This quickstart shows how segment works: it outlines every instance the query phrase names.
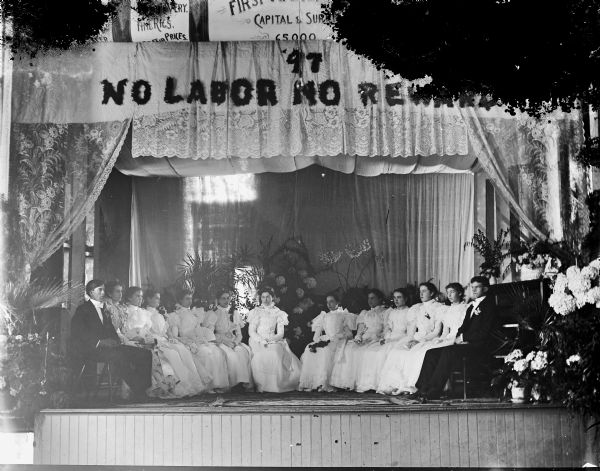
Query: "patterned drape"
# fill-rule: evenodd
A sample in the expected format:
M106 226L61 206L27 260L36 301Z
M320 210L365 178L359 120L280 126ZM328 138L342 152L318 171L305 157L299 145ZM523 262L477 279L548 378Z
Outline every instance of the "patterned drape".
M40 265L63 244L91 210L113 167L130 125L130 120L83 124L13 124L11 148L11 164L13 175L11 179L11 193L15 198L19 216L18 226L13 228L13 237L18 238L23 251L25 275Z

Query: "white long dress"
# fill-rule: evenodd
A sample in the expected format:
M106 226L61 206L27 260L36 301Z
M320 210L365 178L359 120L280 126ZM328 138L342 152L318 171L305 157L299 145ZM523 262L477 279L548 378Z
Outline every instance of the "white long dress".
M301 367L300 361L291 351L285 339L277 337L276 331L283 332L284 326L288 324L287 314L274 306L265 307L261 305L251 311L248 316L250 340L250 346L253 354L251 361L252 374L257 392L284 392L296 390L299 382Z
M212 379L211 384L211 391L215 389L221 390L225 390L229 389L229 379L227 371L227 364L224 352L216 345L214 333L208 328L202 325L206 317L206 313L202 308L191 309L178 306L175 312L170 314L167 321L172 329L177 332L177 337L188 347L191 352L198 371L208 371Z
M335 310L327 312L323 311L312 321L312 332L322 332L319 341L329 341L328 345L316 349L314 353L310 351L310 344L306 348L301 359L302 367L299 386L299 390L312 390L320 388L325 391L333 391L330 381L335 356L338 349L343 349L348 341L347 335L356 329L356 315L340 307Z
M371 321L371 329L373 333L377 328L377 333L368 344L357 350L358 356L358 365L356 383L355 387L357 392L364 392L376 389L379 383L380 373L389 350L388 345L380 343L385 335L389 311L381 305L381 309L375 308L370 311L380 311L380 316L374 318L382 323Z
M383 332L386 308L382 306L378 306L369 310L365 310L360 313L356 321L357 325L364 324L364 331L362 335L363 342L359 344L353 340L348 342L343 348L340 348L336 354L330 382L332 386L343 389L355 389L358 383L364 384L371 381L372 376L377 377L379 372L368 372L366 368L362 369L362 361L364 357L364 353L368 351L369 347L374 347L379 346L379 342L383 336Z
M402 392L407 392L411 393L416 391L415 385L419 376L425 355L428 349L433 348L438 344L437 340L423 340L434 331L436 325L443 317L446 307L435 300L430 301L413 305L407 314L409 323L414 320L416 327L416 332L413 338L419 342L411 348L407 348L405 343L397 345L389 351L381 371L383 372L377 390L387 394L396 394Z
M154 397L169 398L191 396L207 391L210 384L210 378L209 374L199 375L190 353L184 345L176 341L169 341L167 334L167 323L161 314L151 308L145 309L134 306L127 306L127 316L122 327L125 336L131 341L136 338L142 338L147 342L155 342L153 349L152 387L147 391L149 396Z
M245 324L238 312L234 311L232 315L230 315L229 309L218 306L214 312L208 312L203 325L213 329L217 342L221 342L227 340L237 343L233 348L222 343L219 343L219 348L224 352L226 357L229 382L231 387L242 384L249 388L253 385L251 369L251 351L249 347L241 342L241 329Z

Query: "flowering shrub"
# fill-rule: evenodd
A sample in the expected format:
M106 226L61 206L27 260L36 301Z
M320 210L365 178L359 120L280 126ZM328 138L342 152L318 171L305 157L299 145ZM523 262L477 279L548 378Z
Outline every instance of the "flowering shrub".
M32 427L35 413L41 409L49 407L54 408L67 407L70 401L69 389L71 374L63 356L59 352L58 343L50 336L43 337L37 334L28 334L27 336L21 335L10 336L0 334L0 391L8 392L13 412L24 419L27 426Z
M597 359L600 358L600 258L583 267L572 266L567 269L565 274L558 274L549 303L553 311L544 325L540 335L542 347L553 355L551 359L555 373L552 380L553 395L561 399L563 403L574 410L597 419L600 409L600 365Z

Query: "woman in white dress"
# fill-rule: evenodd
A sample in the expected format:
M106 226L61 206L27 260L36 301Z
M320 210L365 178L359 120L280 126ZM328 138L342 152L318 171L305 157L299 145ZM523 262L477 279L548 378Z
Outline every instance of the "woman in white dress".
M368 292L368 302L371 309L362 311L357 318L357 332L353 340L346 345L336 356L331 377L331 386L343 389L355 389L361 392L368 390L373 382L373 389L377 386L375 382L379 372L377 368L364 362L365 357L375 356L381 346L379 342L383 337L386 309L382 304L384 297L383 293L377 289L373 289Z
M446 286L446 292L448 300L451 304L446 310L443 319L443 329L438 347L445 346L454 344L459 329L463 324L468 306L464 301L465 288L459 283L455 282Z
M146 348L152 348L153 355L152 386L147 392L149 396L154 397L169 398L191 396L205 391L208 383L203 381L199 376L189 352L183 345L169 341L166 334L167 328L165 320L157 311L155 316L151 311L140 307L143 297L141 287L131 287L126 290L125 294L127 317L123 326L124 334L128 340Z
M273 301L274 293L270 288L262 288L259 293L261 304L250 312L248 316L250 344L253 356L251 362L252 374L257 392L283 392L292 391L298 389L301 367L299 359L292 353L287 342L284 338L284 328L288 323L288 315L276 307Z
M356 315L350 313L340 306L337 294L328 294L326 300L329 312L322 311L312 322L312 329L314 333L313 342L307 346L301 358L302 368L300 378L299 390L306 391L316 390L330 393L336 389L330 385L330 380L335 356L337 351L344 348L348 340L352 339L352 331L356 329ZM326 343L326 345L317 346L321 343Z
M439 290L431 283L427 282L419 284L419 290L421 302L411 307L407 314L409 322L414 322L414 327L409 328L414 334L412 339L390 350L383 366L381 379L377 389L383 393L390 394L411 393L416 391L415 383L418 379L425 354L429 348L434 348L437 343L435 340L441 335L443 314L446 308L435 299Z
M395 366L394 357L390 358L390 353L396 349L407 350L410 342L413 341L416 330L416 323L411 311L407 305L409 294L407 289L399 288L393 291L393 299L395 307L389 310L387 314L384 341L387 348L380 373L379 383L376 391L381 394L390 394L394 388L390 384L390 380L391 372Z
M229 390L229 380L225 353L216 345L216 339L212 330L202 325L208 314L201 308L191 309L192 299L192 292L184 290L179 293L175 311L167 316L171 335L186 345L192 354L194 362L199 373L208 372L212 379L210 392L223 392Z
M230 387L242 384L245 389L252 389L253 385L250 362L251 358L251 351L249 347L242 343L242 338L241 329L245 323L237 310L231 311L231 294L227 291L221 291L218 295L216 301L216 306L214 312L208 311L203 326L213 329L217 344L225 353Z

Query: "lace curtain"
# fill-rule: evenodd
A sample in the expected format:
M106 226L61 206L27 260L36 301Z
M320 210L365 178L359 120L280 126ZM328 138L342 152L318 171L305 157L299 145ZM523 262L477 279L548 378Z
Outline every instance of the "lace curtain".
M60 248L91 210L113 167L128 131L130 120L110 122L81 124L13 124L11 145L12 189L18 214L17 226L13 228L12 238L19 241L18 246L22 248L23 263L26 276Z

